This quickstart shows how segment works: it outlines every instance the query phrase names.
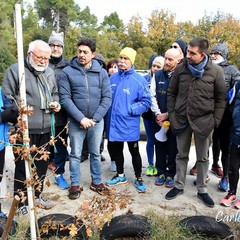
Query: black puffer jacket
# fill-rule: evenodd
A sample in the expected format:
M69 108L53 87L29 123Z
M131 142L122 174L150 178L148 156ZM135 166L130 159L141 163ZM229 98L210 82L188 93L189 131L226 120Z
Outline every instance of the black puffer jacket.
M49 63L49 67L53 69L55 73L55 77L58 85L58 82L60 78L61 73L63 69L64 68L69 65L69 61L67 61L63 56L61 60L59 63L55 64L52 58L51 60L50 58ZM65 126L67 123L67 114L64 108L62 107L60 111L56 113L55 114L55 126L60 127Z
M232 87L233 89L234 84L239 80L240 80L240 71L234 66L230 64L229 63L227 60L224 61L218 64L223 69L224 73L224 77L226 85L227 91L228 92Z

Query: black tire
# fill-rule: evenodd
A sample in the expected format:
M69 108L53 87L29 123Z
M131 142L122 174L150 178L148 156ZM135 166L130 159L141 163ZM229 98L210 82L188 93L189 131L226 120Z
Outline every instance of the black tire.
M1 237L5 228L7 220L7 217L5 216L0 216L0 237ZM17 229L17 222L14 220L12 223L11 227L9 231L8 235L11 236L15 234Z
M100 239L103 240L113 240L117 238L130 237L136 237L140 239L142 239L145 237L149 237L151 234L151 224L147 217L139 215L129 214L125 215L121 215L113 218L112 219L109 223L105 223L100 234Z
M66 214L49 214L38 219L38 225L40 230L46 222L50 220L50 221L54 223L57 227L53 229L51 227L48 231L48 233L41 233L41 238L47 238L47 239L53 236L59 237L63 237L70 236L69 233L70 232L68 229L64 230L60 230L61 226L67 226L67 225L75 222L75 218L73 216ZM83 240L87 240L88 238L86 232L86 228L82 221L79 221L76 225L78 229L77 235L73 237L75 238L73 239ZM27 231L26 237L29 239L31 238L30 230L30 226Z
M230 227L226 224L223 222L217 222L215 218L206 216L194 216L192 217L188 217L184 219L179 222L179 225L185 228L194 234L198 234L207 237L219 237L222 239L234 239L234 234Z

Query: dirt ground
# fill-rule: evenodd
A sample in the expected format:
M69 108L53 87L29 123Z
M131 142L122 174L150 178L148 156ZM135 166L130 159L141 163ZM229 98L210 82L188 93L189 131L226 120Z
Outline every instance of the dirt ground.
M179 196L175 199L169 201L165 199L165 195L169 190L164 185L159 187L154 185L155 177L147 177L145 173L147 165L146 148L146 141L140 141L140 148L143 164L143 178L147 186L147 192L143 194L137 192L134 186L134 177L130 154L126 144L124 148L125 160L125 173L129 183L124 186L116 186L117 192L127 188L134 201L123 210L117 210L113 215L121 215L129 210L136 214L143 214L148 210L152 210L156 213L167 216L174 215L186 216L203 215L217 217L219 216L236 214L237 211L231 207L227 209L219 205L219 200L227 194L217 190L219 179L209 171L209 175L211 179L208 183L208 192L215 202L215 208L207 208L196 196L197 192L196 188L193 183L195 177L187 174L186 184L183 195ZM52 209L46 210L38 209L37 212L39 217L53 213L63 213L77 215L78 208L84 200L90 200L96 193L89 189L90 184L89 159L81 164L81 184L84 189L79 199L75 200L70 200L68 197L68 190L60 190L54 182L53 176L50 176L51 187L45 186L44 193L46 197L54 201L55 205ZM6 165L7 177L7 191L12 195L14 165L12 152L10 146L7 149ZM106 162L102 162L102 174L103 182L112 177L115 173L110 172L109 168L110 164L110 159L105 146L103 154L106 158ZM6 214L9 211L12 200L1 199L2 205L2 209ZM188 166L188 174L190 169L194 165L195 159L195 150L193 145L190 154L190 160ZM65 179L70 183L69 178L69 166L67 161ZM211 151L210 152L210 167L212 162ZM47 174L52 175L51 170Z

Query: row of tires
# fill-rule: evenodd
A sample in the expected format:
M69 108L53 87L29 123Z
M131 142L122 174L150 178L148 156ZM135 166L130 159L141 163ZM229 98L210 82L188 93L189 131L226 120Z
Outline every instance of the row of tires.
M150 220L146 217L141 215L131 214L128 214L115 217L109 223L105 223L100 234L100 240L112 240L120 238L150 239L152 227ZM205 236L209 238L226 239L235 239L233 232L229 226L223 222L219 222L214 219L216 218L205 216L195 216L191 217L188 217L180 221L179 225L185 228L191 232L191 233ZM75 218L73 216L66 214L49 214L38 219L39 230L45 225L50 222L55 225L54 229L49 228L47 233L41 233L41 238L45 238L48 239L53 236L62 237L69 236L69 229L63 227L75 222ZM85 226L81 220L77 225L78 232L74 238L80 240L88 239ZM0 235L1 237L4 230L7 218L6 216L0 216ZM9 235L15 235L17 228L17 224L15 220L12 224ZM28 228L26 235L26 239L30 239L30 228Z

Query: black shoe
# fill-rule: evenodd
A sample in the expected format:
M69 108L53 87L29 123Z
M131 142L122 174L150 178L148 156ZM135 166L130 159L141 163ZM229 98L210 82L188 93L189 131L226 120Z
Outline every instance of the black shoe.
M179 189L175 187L173 188L165 195L165 199L170 200L175 198L179 195L183 194L184 190L183 192L183 189Z
M80 197L81 191L82 193L83 188L79 186L71 186L69 190L69 194L68 195L69 199L73 199L74 200Z
M101 154L101 162L105 161L106 160L104 156Z
M209 197L208 193L198 193L197 196L206 206L213 208L215 204L214 203L214 202L210 196Z

